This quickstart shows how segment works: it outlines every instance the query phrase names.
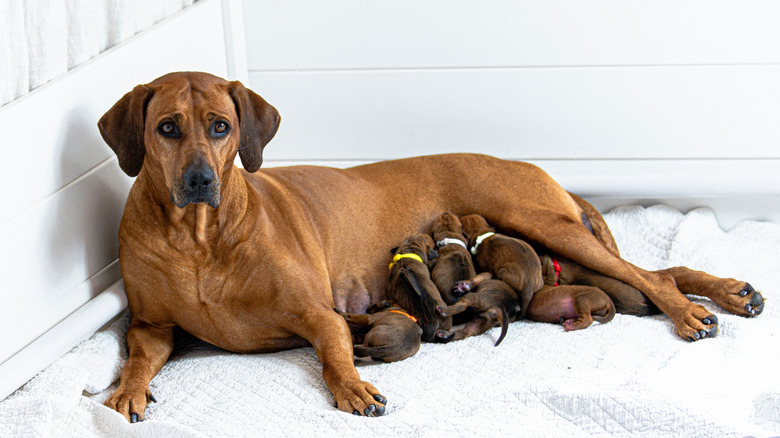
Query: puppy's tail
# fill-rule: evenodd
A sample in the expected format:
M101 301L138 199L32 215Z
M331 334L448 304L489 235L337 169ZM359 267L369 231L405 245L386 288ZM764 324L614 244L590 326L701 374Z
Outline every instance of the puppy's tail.
M508 331L509 321L509 317L506 310L501 306L501 313L498 319L501 326L501 333L497 341L494 346L498 346L502 342L506 335Z

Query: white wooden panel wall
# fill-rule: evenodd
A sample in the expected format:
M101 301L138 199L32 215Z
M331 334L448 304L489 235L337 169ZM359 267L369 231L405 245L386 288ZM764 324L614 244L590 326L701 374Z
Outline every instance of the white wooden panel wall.
M780 122L780 2L667 1L641 2L618 0L580 2L575 0L474 2L463 0L372 2L356 0L244 1L250 86L281 111L282 128L266 150L266 165L311 162L341 166L413 155L459 151L482 152L513 159L530 160L543 167L570 190L583 194L601 208L625 202L666 202L684 209L706 204L718 209L723 226L747 218L780 220L780 175ZM734 202L752 197L760 203Z
M102 140L96 126L99 117L136 84L148 82L171 70L204 70L222 76L227 76L222 6L219 0L202 0L191 7L75 69L63 76L0 109L0 130L3 134L3 158L0 162L0 173L4 176L3 206L0 210L0 240L3 244L0 259L0 373L30 377L40 369L28 361L11 365L9 358L119 279L117 232L120 218L132 179L122 173L111 150ZM4 378L0 398L14 388L13 383ZM70 348L72 343L57 353L46 351L49 361ZM115 314L102 315L105 322Z

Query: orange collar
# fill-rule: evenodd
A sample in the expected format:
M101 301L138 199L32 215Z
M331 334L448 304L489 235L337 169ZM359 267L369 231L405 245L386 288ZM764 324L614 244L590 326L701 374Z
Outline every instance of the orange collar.
M409 318L414 322L417 323L417 319L413 316L412 316L405 312L398 310L392 309L388 311L390 312L400 314L405 316Z

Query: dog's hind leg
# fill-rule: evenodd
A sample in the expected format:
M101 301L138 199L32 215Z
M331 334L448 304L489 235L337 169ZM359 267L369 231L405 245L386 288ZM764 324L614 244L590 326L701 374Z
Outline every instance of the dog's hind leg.
M553 253L558 254L597 272L624 282L643 292L659 309L670 317L679 336L690 341L717 334L717 320L705 307L693 303L681 293L671 275L664 273L643 270L616 256L581 223L575 212L566 212L560 207L556 211L521 208L508 209L504 206L503 211L509 210L509 214L491 216L497 219L496 223L500 228L511 230L514 234L538 243Z
M706 297L710 299L731 313L744 316L756 316L762 313L764 306L764 299L761 293L755 290L749 283L728 278L721 278L702 272L683 267L675 267L658 271L672 276L675 280L678 287L683 293Z

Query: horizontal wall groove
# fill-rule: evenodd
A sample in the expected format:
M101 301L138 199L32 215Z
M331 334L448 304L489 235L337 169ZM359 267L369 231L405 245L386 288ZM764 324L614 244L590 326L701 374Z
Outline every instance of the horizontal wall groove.
M250 69L249 74L308 74L331 73L386 73L390 72L407 73L441 72L454 71L490 71L523 70L562 70L566 69L579 70L653 68L704 68L779 67L780 63L773 62L761 63L702 63L688 64L684 63L652 64L615 64L593 65L539 65L489 66L446 66L440 67L428 66L410 67L346 68L277 69Z

